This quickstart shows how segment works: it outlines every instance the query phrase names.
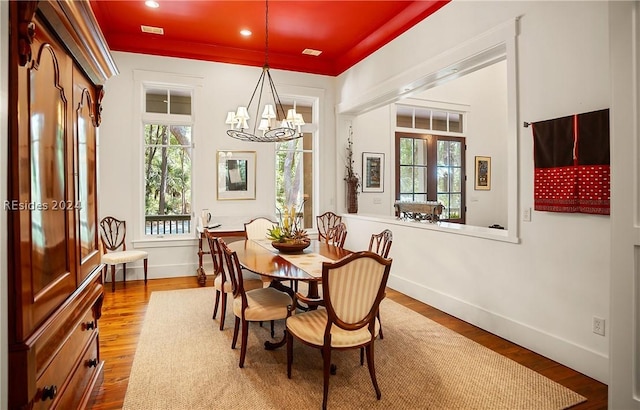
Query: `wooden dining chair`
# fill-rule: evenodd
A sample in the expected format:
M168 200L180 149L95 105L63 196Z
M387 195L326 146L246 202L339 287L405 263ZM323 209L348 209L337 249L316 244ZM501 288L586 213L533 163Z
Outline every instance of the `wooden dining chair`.
M101 257L101 262L111 267L111 280L112 292L115 291L115 272L117 264L122 264L123 268L123 282L126 282L126 263L143 260L144 280L146 286L147 280L148 254L146 251L138 250L126 250L126 221L120 220L111 216L106 216L100 222L102 247L105 253Z
M215 298L212 319L215 319L217 314L219 305L221 305L220 328L221 332L224 328L227 303L227 295L232 293L232 283L228 276L224 261L225 261L223 252L217 238L214 233L205 230L205 234L209 245L210 253L212 257L213 264L214 288L216 293ZM263 282L260 276L244 270L242 271L244 288L248 290L263 288Z
M386 259L375 253L367 251L361 251L347 256L333 263L323 262L322 281L324 289L324 309L312 310L291 316L286 320L287 356L287 377L291 378L293 358L293 340L297 339L307 345L321 350L323 361L323 399L322 408L326 410L331 369L331 350L358 349L364 347L366 351L368 369L377 399L381 399L381 392L377 384L374 361L374 342L379 329L379 325L376 315L383 296L392 263L392 259Z
M342 217L330 211L328 211L316 217L317 226L318 234L318 239L321 241L326 241L327 235L328 232L337 225L342 222Z
M248 333L248 322L258 322L278 320L290 317L293 309L293 300L289 294L278 290L273 287L269 287L250 290L246 289L242 273L242 269L236 252L229 249L224 241L219 237L218 241L224 253L230 279L232 283L233 300L233 309L235 316L234 332L232 342L232 350L236 347L239 329L242 325L240 362L238 367L243 368L247 349Z
M327 244L335 246L339 248L343 248L346 240L347 234L347 228L345 223L341 222L335 226L328 231L326 235L325 240Z
M377 234L372 234L371 236L368 250L376 253L384 258L387 258L393 241L392 230L386 229L381 232ZM384 339L383 331L380 318L380 314L378 311L377 316L380 323L380 339ZM361 363L363 362L363 358L361 353ZM386 297L386 291L384 296Z

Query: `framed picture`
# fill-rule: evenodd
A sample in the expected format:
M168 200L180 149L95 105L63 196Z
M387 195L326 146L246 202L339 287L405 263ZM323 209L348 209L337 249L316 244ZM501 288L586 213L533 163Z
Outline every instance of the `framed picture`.
M363 177L362 192L384 192L383 182L384 176L384 154L380 153L362 152L362 165L363 169L362 173Z
M475 190L491 190L491 157L483 156L475 156Z
M256 151L217 151L217 200L223 200L255 199L256 154Z

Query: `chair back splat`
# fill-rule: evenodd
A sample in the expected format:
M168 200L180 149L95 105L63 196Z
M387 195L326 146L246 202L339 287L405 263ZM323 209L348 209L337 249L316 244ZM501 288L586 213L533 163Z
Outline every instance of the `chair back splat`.
M342 222L342 217L330 211L328 211L316 217L317 226L318 234L318 239L322 241L327 239L327 235L330 230Z
M115 251L122 247L122 250L126 250L126 245L125 241L126 235L126 221L119 220L111 216L107 216L100 221L100 225L102 232L101 238L105 249L109 251Z
M332 228L326 233L326 243L343 249L346 239L347 235L347 228L345 223L341 222Z
M372 234L371 237L368 250L376 253L385 258L387 258L392 244L393 239L392 230L386 229L378 234Z

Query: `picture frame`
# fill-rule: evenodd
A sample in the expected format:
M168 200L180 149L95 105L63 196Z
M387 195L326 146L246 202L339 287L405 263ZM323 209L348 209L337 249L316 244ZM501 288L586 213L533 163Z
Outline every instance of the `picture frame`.
M362 186L362 192L384 192L384 170L385 162L384 153L362 152L362 173L363 177Z
M216 155L217 161L217 200L254 200L256 191L255 183L256 173L256 151L229 151L219 150Z
M487 156L475 156L475 190L491 190L491 157Z

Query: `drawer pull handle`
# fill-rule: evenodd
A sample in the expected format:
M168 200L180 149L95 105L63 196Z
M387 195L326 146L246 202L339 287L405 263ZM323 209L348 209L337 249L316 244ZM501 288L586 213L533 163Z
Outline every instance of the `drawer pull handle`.
M89 321L91 322L86 322L84 325L85 330L93 330L95 327L95 325L93 321Z
M98 363L98 359L96 358L92 359L90 359L87 361L87 365L89 368L94 367L96 367Z
M45 401L49 399L53 400L57 394L57 386L53 385L49 386L45 386L42 391L42 400Z

